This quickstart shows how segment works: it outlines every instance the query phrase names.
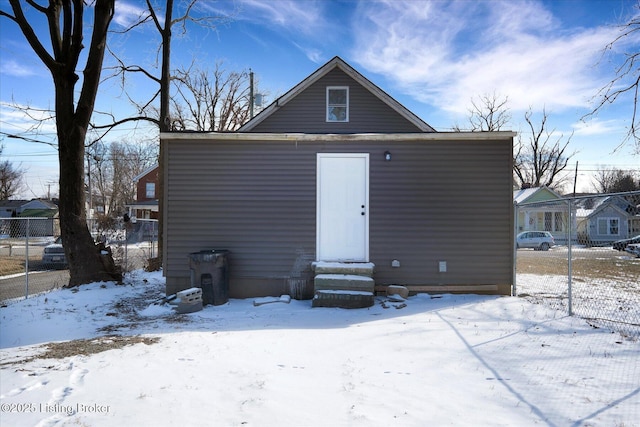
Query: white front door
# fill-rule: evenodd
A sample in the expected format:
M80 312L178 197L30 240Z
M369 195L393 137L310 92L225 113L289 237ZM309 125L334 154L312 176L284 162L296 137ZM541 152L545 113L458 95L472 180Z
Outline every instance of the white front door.
M368 245L369 229L368 215L369 211L369 153L318 153L317 158L317 261L344 261L365 262L369 261L369 249Z

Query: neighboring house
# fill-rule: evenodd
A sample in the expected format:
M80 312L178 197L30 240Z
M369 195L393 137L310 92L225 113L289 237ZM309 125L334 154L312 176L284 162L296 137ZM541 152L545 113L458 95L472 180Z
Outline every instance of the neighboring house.
M553 234L555 242L566 242L569 222L569 207L566 201L558 193L545 186L540 187L532 187L513 191L513 202L518 205L517 230L518 233L525 231L547 231Z
M129 216L141 219L158 219L158 166L156 165L142 172L133 179L136 184L136 202L126 206L129 210Z
M163 133L165 183L163 271L169 295L192 285L188 254L208 249L229 249L230 296L239 298L285 294L290 277L310 277L311 261L342 261L358 265L375 264L374 278L377 291L391 284L410 286L412 291L510 294L513 281L513 249L512 156L513 132L437 132L338 57L334 58L263 110L236 133Z
M30 209L34 209L38 210L43 209L53 210L57 211L58 207L54 202L41 199L34 199L30 200L0 200L0 218L8 218L20 215L25 210Z
M578 231L585 241L593 245L607 245L617 240L631 237L640 234L640 215L637 208L620 196L610 196L602 198L595 199L588 210L587 208L578 209L577 213L578 219Z
M27 227L26 221L22 220L12 222L9 218L34 218L34 221L30 221L29 228L29 236L50 236L59 235L58 212L58 207L54 202L40 199L34 199L30 200L6 200L0 201L0 218L6 218L0 222L0 235L4 236L21 237L26 235Z
M57 207L56 208L36 209L28 208L30 209L25 209L16 217L21 218L29 218L29 236L59 236L61 233L59 223L59 213ZM24 228L25 224L22 220L22 228Z
M9 218L14 217L22 211L22 206L30 201L24 200L0 200L0 218Z

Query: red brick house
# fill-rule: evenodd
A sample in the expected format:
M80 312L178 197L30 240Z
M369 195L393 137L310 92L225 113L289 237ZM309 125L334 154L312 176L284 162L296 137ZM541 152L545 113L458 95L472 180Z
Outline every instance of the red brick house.
M129 211L129 215L141 219L158 219L158 165L154 166L144 171L133 179L136 184L136 200L134 203L127 205Z

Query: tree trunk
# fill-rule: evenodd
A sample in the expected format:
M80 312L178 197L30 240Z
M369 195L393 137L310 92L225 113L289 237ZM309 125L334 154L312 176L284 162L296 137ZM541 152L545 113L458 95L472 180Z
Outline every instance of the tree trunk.
M169 112L170 96L170 55L172 22L173 16L173 0L167 0L166 4L164 26L163 30L161 30L162 40L162 64L160 86L160 108L159 127L160 133L171 131L171 120ZM164 195L164 172L165 150L161 142L159 147L158 170L158 262L161 266L163 262L164 238L164 208L165 204Z
M75 72L75 61L58 62L59 66L51 69L55 90L56 122L59 150L60 178L60 201L59 206L61 233L66 256L70 270L69 287L99 281L121 281L122 277L121 271L115 265L109 251L103 250L95 244L87 226L86 218L84 186L84 146L86 133L95 102L106 44L107 29L111 20L114 5L112 0L96 2L95 7L94 29L84 74L84 80L77 106L75 105L74 90L78 78ZM83 19L81 13L75 15L75 19Z
M47 8L35 2L27 2L32 9L32 13L41 13L46 17L51 45L51 51L47 50L25 16L20 0L9 0L14 14L0 10L0 14L18 24L28 43L52 75L55 91L55 107L60 169L60 195L59 214L62 239L70 270L69 287L99 281L120 281L123 275L115 265L109 251L94 244L86 222L84 187L84 143L99 86L108 29L114 14L115 0L96 0L91 7L93 13L92 34L83 75L82 86L76 103L75 87L79 79L76 73L81 52L84 47L84 0L50 0Z
M101 248L95 245L87 225L85 213L84 176L84 142L86 131L67 119L58 117L58 138L65 138L66 144L60 144L59 157L61 167L60 174L60 201L59 206L61 231L65 252L70 270L70 278L68 286L74 286L99 281L121 281L122 277L120 270L116 268L108 250L103 254ZM69 129L70 133L60 132L61 128Z

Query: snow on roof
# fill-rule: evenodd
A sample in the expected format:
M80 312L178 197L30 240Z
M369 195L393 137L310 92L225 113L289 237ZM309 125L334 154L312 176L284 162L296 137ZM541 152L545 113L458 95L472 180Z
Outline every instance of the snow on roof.
M526 201L535 194L540 191L546 190L550 195L555 197L545 197L544 199L536 200L541 202L544 201L560 199L562 198L560 195L551 189L545 186L538 187L532 187L524 189L515 190L513 197L514 202L518 203L522 203Z
M585 218L589 216L595 210L591 209L586 209L578 208L580 209L576 209L576 217L579 218Z
M520 203L527 199L531 196L537 191L538 191L540 187L531 187L533 188L529 188L516 190L514 192L513 198L515 202Z

